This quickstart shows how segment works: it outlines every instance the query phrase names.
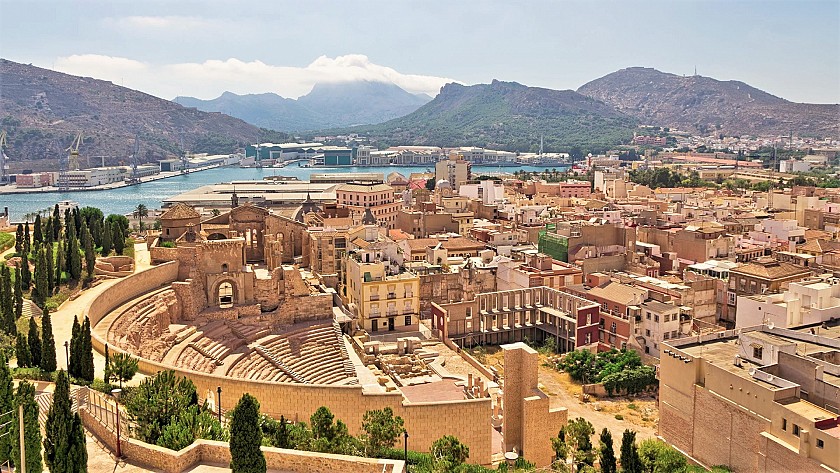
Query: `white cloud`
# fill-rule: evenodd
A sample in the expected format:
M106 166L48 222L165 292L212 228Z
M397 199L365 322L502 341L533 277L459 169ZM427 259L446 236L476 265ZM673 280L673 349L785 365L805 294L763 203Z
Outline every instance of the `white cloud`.
M122 30L126 29L133 30L168 29L176 29L180 30L189 29L210 28L218 24L216 21L199 17L185 16L129 16L116 18L110 17L102 20L108 26Z
M332 58L321 56L305 67L271 65L258 61L245 62L235 58L224 60L210 60L200 63L184 63L155 65L126 58L87 54L59 58L55 63L55 68L60 71L76 75L89 76L110 81L164 98L171 99L178 95L186 95L206 99L216 98L225 90L239 94L273 92L285 97L296 98L309 92L316 82L340 82L362 80L392 83L412 93L424 93L434 96L444 84L455 81L448 78L400 73L392 68L372 63L366 55L354 54Z

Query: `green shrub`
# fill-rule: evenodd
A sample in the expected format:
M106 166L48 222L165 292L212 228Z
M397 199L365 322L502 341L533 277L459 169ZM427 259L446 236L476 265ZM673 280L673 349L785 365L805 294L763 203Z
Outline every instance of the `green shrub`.
M169 241L163 241L165 242L161 242L159 246L161 247L168 248L176 248L176 246L175 242Z
M54 373L45 372L38 367L19 368L19 367L12 370L12 376L14 379L40 381L54 381Z
M622 414L617 414L613 417L615 417L615 419L620 421L624 419Z

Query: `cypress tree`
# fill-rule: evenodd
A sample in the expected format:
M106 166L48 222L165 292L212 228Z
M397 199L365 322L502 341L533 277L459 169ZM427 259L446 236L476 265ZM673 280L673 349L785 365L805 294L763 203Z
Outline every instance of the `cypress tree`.
M74 378L80 378L79 359L80 359L79 334L81 330L81 326L78 322L78 318L74 317L71 333L70 348L70 353L68 371L69 375Z
M53 286L56 292L58 292L58 289L61 283L62 275L63 271L66 269L65 264L65 253L62 239L57 242L57 249L55 253L54 276L54 282Z
M41 367L41 361L42 345L38 328L35 322L35 318L30 316L29 325L29 329L27 339L29 347L30 359L30 365L34 367Z
M104 352L105 360L104 373L103 378L106 384L110 382L111 376L110 356L109 351L109 347L106 342L105 347L105 354Z
M53 223L52 229L53 233L53 241L58 241L60 236L61 228L61 218L58 204L55 204L52 217Z
M86 279L89 281L93 280L95 269L96 255L93 246L92 236L87 227L83 227L84 241L85 266L86 270Z
M91 220L88 226L93 240L93 245L94 249L101 246L102 232L102 220L94 217Z
M15 268L16 273L14 291L15 314L14 315L15 320L19 319L22 315L23 300L22 287L22 277L20 268Z
M601 473L616 473L617 469L616 464L616 459L614 454L613 441L610 431L605 427L600 434L599 463Z
M79 245L79 241L74 234L69 241L68 256L67 264L71 280L79 280L82 274L81 259Z
M16 337L16 345L15 349L17 362L17 366L23 368L31 366L31 360L29 351L29 347L27 343L26 339L22 333L18 333Z
M24 239L23 224L19 223L16 230L15 245L15 251L17 255L21 255L23 253L24 247L23 243Z
M232 473L266 473L266 462L263 453L260 448L262 434L259 419L259 402L252 396L246 393L242 397L233 411L232 415L229 446L231 454L231 461L230 466Z
M69 270L69 268L71 257L71 249L72 241L76 239L75 227L72 223L72 217L70 221L65 230L64 240L65 260L67 266Z
M11 282L10 268L6 265L2 265L0 272L0 320L2 321L4 332L11 334L15 331L14 326L15 321L14 312L14 297Z
M108 256L112 248L112 238L111 225L106 222L105 221L102 239L102 253L101 251L102 256Z
M44 235L45 243L49 245L53 244L55 240L53 236L54 234L53 229L52 231L53 225L53 221L52 217L47 217L46 222L44 228Z
M44 246L46 247L45 256L46 267L45 272L45 277L47 281L47 297L51 296L54 292L55 287L54 276L54 262L53 249L52 244L48 244Z
M46 372L52 372L56 370L57 361L56 358L56 350L54 337L51 324L51 317L47 308L44 308L42 313L41 336L42 349L41 353L40 362L41 369Z
M29 262L28 256L25 252L21 257L21 274L22 290L27 291L30 289L32 277Z
M25 253L29 253L31 249L31 243L29 227L29 223L30 222L26 221L24 227L24 238L23 249Z
M16 411L13 411L14 407L14 388L10 369L5 354L0 351L0 414L12 411L10 414L0 416L0 423L3 423L16 420ZM4 462L10 459L11 447L11 439L9 435L5 435L0 438L0 463Z
M629 473L642 473L642 467L635 440L636 432L628 429L623 432L620 459L622 472Z
M44 242L43 235L42 223L40 214L36 215L33 227L33 242L39 245Z
M95 370L93 358L90 321L86 316L80 332L81 343L80 341L81 348L80 369L81 367L80 377L85 380L91 382L94 380Z
M75 231L77 235L81 235L81 232L83 220L80 211L78 207L75 207L72 212L74 225L75 227Z
M87 468L88 458L86 448L86 438L84 428L80 417L77 412L73 417L70 436L71 440L71 445L67 452L68 458L68 465L72 465L72 469L67 471L78 473L87 473Z
M43 307L49 295L49 278L52 276L47 274L47 264L45 251L42 249L38 251L38 257L35 269L35 287L32 294L32 299L39 307Z
M115 251L117 255L122 255L123 251L125 247L125 237L123 234L119 224L115 221L112 226L112 243L114 247Z
M34 399L35 393L35 387L26 381L21 381L18 387L15 402L15 410L19 406L23 406L25 458L26 464L25 468L27 473L43 473L41 451L41 437L38 419L38 406ZM12 458L17 466L20 461L20 443L19 422L12 422L13 428L12 436L13 448Z
M76 433L74 423L75 419L71 409L70 388L69 379L62 369L56 377L55 391L53 397L53 402L49 410L45 425L44 452L44 460L51 473L67 473L81 471L86 471L86 469L80 469L79 459L75 457L79 438ZM85 441L82 435L81 440L83 446Z

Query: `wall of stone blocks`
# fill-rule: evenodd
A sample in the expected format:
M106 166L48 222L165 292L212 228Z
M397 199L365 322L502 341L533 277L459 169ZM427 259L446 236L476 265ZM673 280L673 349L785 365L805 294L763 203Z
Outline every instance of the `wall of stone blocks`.
M335 472L360 473L401 473L405 470L403 461L355 457L266 447L262 447L268 469L299 473L331 473ZM169 473L180 473L200 463L205 463L226 465L231 462L229 443L205 440L199 440L178 452L121 436L121 451L124 457L136 463ZM80 413L84 426L112 450L116 450L116 433L91 416L86 409L81 409Z

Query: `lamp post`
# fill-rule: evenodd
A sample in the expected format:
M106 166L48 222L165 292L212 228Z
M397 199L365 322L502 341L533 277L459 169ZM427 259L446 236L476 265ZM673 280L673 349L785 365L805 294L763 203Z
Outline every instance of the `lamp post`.
M69 371L69 343L66 339L64 343L66 358L66 366L68 373Z
M222 420L221 403L221 398L222 388L219 386L217 386L217 403L218 419L221 425Z
M118 459L121 458L121 452L120 429L120 419L119 398L121 393L121 389L117 388L112 389L111 393L114 398L116 402L116 455Z
M405 467L406 473L408 470L407 449L407 447L409 435L406 429L403 433L404 439L404 457Z

